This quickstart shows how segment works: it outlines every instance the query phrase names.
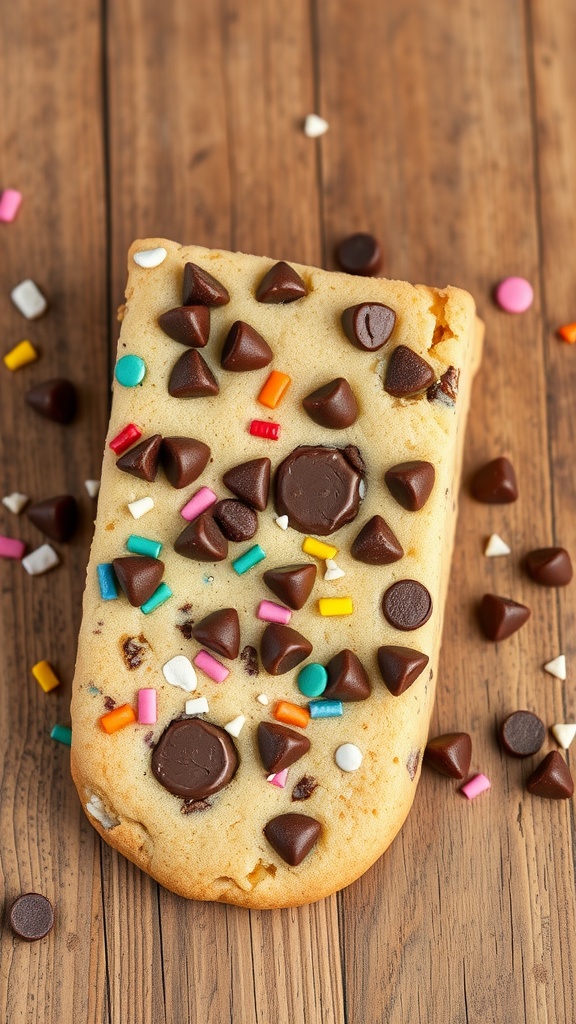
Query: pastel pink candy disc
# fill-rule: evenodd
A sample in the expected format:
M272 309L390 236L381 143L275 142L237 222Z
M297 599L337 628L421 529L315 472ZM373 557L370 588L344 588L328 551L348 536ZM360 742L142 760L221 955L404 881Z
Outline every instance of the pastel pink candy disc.
M529 281L524 278L515 276L505 278L499 282L495 290L495 298L498 305L506 312L516 314L522 313L528 310L532 304L534 295L532 286Z

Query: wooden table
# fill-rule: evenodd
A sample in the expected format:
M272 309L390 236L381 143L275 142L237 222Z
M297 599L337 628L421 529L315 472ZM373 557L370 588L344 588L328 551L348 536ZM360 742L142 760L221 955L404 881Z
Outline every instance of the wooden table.
M20 188L25 198L16 222L0 225L2 349L27 336L42 349L41 361L12 375L1 366L1 494L21 490L36 499L67 491L79 497L83 521L79 539L61 548L62 566L44 577L29 578L18 564L1 562L1 753L0 852L5 908L22 890L39 889L55 902L57 924L48 940L30 945L12 939L5 912L1 935L0 1017L7 1022L145 1024L460 1024L568 1022L574 1019L574 801L550 802L529 796L522 785L538 759L519 762L502 756L494 735L498 721L519 706L534 709L547 723L575 720L576 589L539 589L519 569L525 551L555 542L574 550L576 352L555 337L556 326L575 319L576 22L571 0L245 0L43 0L3 4L0 38L0 186ZM358 228L373 231L385 243L387 276L469 288L488 326L483 371L476 384L464 469L505 453L516 465L522 495L514 506L483 507L463 492L433 732L463 729L473 734L473 770L487 772L493 789L471 805L457 794L455 784L426 770L408 823L388 853L355 885L322 903L287 912L259 912L186 902L163 890L100 842L83 815L68 772L68 751L48 738L54 721L66 723L93 507L82 482L99 474L127 246L134 237L158 235L332 267L334 242ZM71 376L81 390L81 411L74 428L44 422L23 404L30 384L57 375ZM529 626L499 646L481 639L473 607L485 590L516 598L534 610ZM522 317L507 316L491 304L492 284L508 273L522 273L535 284L535 306ZM30 275L51 299L49 315L29 326L11 306L9 289ZM64 682L47 697L30 676L30 665L47 657ZM0 530L38 545L38 531L2 508ZM326 117L331 129L319 142L304 137L301 120L314 109ZM510 542L513 557L485 560L482 541L495 530ZM541 665L562 651L568 656L569 680L564 684L543 673Z

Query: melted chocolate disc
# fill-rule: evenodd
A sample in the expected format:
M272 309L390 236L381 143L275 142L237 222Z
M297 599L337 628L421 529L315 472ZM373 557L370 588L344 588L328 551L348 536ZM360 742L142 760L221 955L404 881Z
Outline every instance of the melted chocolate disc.
M329 535L356 517L360 506L360 484L364 477L364 466L359 451L351 446L345 449L317 446L299 446L279 465L275 479L275 504L279 515L288 515L290 526L302 533L323 536Z
M199 718L192 718L172 721L161 737L152 754L152 770L155 777L170 793L187 799L202 800L224 788L232 779L238 766L238 756L231 738L223 729Z

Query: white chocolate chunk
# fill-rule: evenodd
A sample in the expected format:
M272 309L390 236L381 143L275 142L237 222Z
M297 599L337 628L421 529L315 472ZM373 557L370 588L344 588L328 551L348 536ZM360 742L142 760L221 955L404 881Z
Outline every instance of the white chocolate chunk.
M183 655L177 655L164 664L162 669L164 677L169 684L180 688L187 692L191 692L195 690L197 686L197 678L195 670L188 658Z
M89 800L86 804L86 808L89 814L94 818L99 821L103 828L108 829L114 828L120 823L118 818L116 818L107 811L101 799L94 794L92 794Z
M304 123L304 134L310 138L317 138L325 134L329 127L328 122L317 114L308 114Z
M553 735L560 747L566 750L569 748L576 735L576 723L562 723L560 724L555 724L552 728Z
M84 485L88 494L91 498L95 498L98 494L100 487L100 480L93 480L89 479L84 481Z
M26 279L14 288L11 293L11 297L13 302L23 316L30 320L39 319L45 312L48 305L46 300L35 283L30 279Z
M246 721L245 715L239 715L231 721L224 725L224 729L231 735L236 738L239 736Z
M2 503L14 514L19 515L24 508L28 503L30 499L27 495L16 492L13 493L2 498Z
M509 555L512 552L510 548L500 536L496 534L492 534L488 540L485 547L484 553L486 557L496 557Z
M157 247L157 248L135 252L133 258L135 263L142 268L151 269L157 267L163 263L167 255L167 250L163 247Z
M25 570L31 575L41 575L59 564L60 560L58 555L54 549L48 544L44 544L22 559L22 564Z
M154 508L154 502L152 498L147 496L140 499L138 499L128 504L128 508L134 519L138 520L148 512Z
M326 559L326 569L324 577L324 581L335 581L345 576L345 572L339 567L333 559Z
M288 530L289 520L287 515L283 515L275 519L276 524L283 530Z
M346 743L339 746L335 753L335 760L337 765L342 771L349 772L355 771L362 765L363 756L360 750L355 744L350 743Z
M567 677L566 666L566 657L562 654L548 662L543 666L544 670L554 677L562 681L565 681Z
M192 715L208 713L209 709L208 700L204 697L198 697L187 701L185 706L186 714Z

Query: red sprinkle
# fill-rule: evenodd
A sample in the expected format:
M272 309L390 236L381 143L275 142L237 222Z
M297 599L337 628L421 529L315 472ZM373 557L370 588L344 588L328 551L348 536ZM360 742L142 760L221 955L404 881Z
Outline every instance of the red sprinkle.
M249 432L251 435L265 438L272 440L276 440L279 438L280 430L280 424L275 422L266 421L254 419L250 422Z
M141 437L142 432L134 423L130 423L123 428L117 436L110 441L109 446L116 454L121 455L136 441Z

